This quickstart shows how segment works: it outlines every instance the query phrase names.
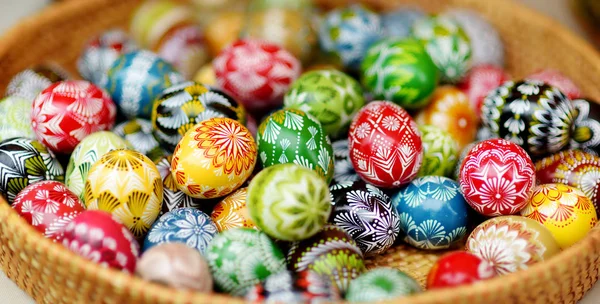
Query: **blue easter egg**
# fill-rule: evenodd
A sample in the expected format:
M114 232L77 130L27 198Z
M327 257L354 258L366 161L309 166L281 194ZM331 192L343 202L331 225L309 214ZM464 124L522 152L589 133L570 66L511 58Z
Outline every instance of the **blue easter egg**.
M427 17L426 13L422 10L418 8L402 8L382 14L381 18L382 22L382 26L386 37L401 39L407 38L410 36L413 25L416 21L421 19Z
M180 208L167 213L160 217L153 225L149 231L144 241L143 252L154 246L159 244L176 242L183 243L190 247L198 250L203 254L213 238L218 232L217 228L210 216L199 210L192 208Z
M425 176L414 180L392 197L392 203L400 215L400 228L406 242L417 248L435 250L446 249L458 243L467 234L468 214L469 207L460 190L459 183L449 178L438 176Z

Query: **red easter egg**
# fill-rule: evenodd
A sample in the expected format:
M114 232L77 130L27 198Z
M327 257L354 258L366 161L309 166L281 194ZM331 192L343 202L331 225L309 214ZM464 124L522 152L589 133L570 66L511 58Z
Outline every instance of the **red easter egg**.
M57 181L41 181L29 185L19 192L14 201L12 207L32 226L46 237L60 241L60 234L62 230L72 219L85 210L84 206L76 195L63 184Z
M494 277L496 273L493 267L486 261L471 253L463 251L458 251L443 255L433 266L428 275L426 284L428 289L432 289L457 286L462 285L467 285Z
M349 138L350 159L358 175L367 182L379 187L388 188L397 188L408 183L415 178L421 166L423 157L423 150L421 136L416 123L404 109L393 103L385 101L374 101L363 107L355 117L350 127Z
M465 198L471 207L481 214L487 216L495 216L516 214L526 205L530 193L535 183L535 168L529 155L519 145L503 139L490 139L479 143L472 148L462 162L459 179L461 190Z
M557 88L567 96L571 100L580 98L582 94L581 91L575 83L569 78L560 72L556 70L550 69L544 69L526 77L526 79L537 80L541 81Z
M32 127L38 139L51 150L56 153L65 154L71 153L79 142L88 135L97 131L110 130L114 124L116 116L116 107L109 95L103 90L87 81L79 80L68 80L52 84L40 93L33 102L32 117Z
M487 64L483 64L471 68L467 74L458 85L458 88L467 95L472 108L475 112L477 117L480 118L481 107L485 98L490 91L496 88L506 81L510 80L509 75L501 68L494 65Z
M87 259L99 264L104 267L109 267L133 273L135 269L139 252L139 245L134 239L133 235L128 228L116 220L108 213L104 211L94 210L88 210L83 212L73 219L64 229L62 243L72 251Z
M282 105L284 95L293 81L301 74L301 64L291 53L274 44L255 40L246 39L237 41L225 49L214 59L213 64L218 86L225 90L238 99L250 113L255 113L271 109Z

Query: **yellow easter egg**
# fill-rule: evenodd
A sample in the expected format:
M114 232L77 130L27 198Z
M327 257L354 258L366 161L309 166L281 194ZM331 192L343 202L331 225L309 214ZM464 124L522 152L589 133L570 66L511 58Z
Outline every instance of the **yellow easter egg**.
M194 81L206 85L215 86L217 85L215 72L211 62L210 62L199 69L196 73L194 77Z
M246 203L247 191L247 187L241 188L229 195L220 202L216 204L211 214L211 217L217 228L218 232L222 232L234 228L249 228L258 229L250 216Z

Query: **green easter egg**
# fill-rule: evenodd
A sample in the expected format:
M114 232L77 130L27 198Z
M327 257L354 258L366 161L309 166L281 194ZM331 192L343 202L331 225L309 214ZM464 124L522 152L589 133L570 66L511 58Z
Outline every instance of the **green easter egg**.
M388 268L376 268L361 275L350 283L346 296L346 300L350 302L361 302L370 303L380 301L393 300L423 291L416 281L405 273L396 269Z
M0 100L0 120L0 141L11 138L17 137L31 139L36 139L36 137L31 126L31 121L32 101L19 96L10 96Z
M423 163L418 174L419 177L432 175L441 176L451 176L455 167L457 161L458 145L451 135L438 127L430 125L421 125L419 128L423 145Z

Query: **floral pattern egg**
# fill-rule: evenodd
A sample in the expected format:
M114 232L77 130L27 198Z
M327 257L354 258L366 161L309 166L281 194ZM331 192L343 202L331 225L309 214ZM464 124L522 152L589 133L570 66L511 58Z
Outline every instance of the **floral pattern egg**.
M11 138L0 142L0 166L2 170L0 173L0 192L11 205L15 197L22 189L29 185L40 181L51 180L63 181L64 177L64 173L63 168L52 152L48 150L43 144L35 140L23 138Z
M460 190L458 183L446 177L434 176L427 176L416 179L392 197L392 203L400 216L400 229L406 242L420 249L436 250L450 248L458 244L466 235L467 231L469 207Z
M471 63L472 52L471 41L461 26L451 18L441 15L440 16L421 19L416 21L412 29L413 36L421 41L429 54L441 73L442 81L452 83L459 81L464 75L470 67Z
M369 49L361 65L361 71L362 83L370 92L374 94L374 98L389 100L405 108L412 109L421 108L429 103L432 95L439 81L439 74L434 63L420 42L414 39L405 39L403 40L385 40L374 45Z
M212 118L201 122L185 134L175 150L171 168L177 187L182 191L193 198L206 199L221 197L229 194L237 189L250 177L256 163L257 153L256 143L247 128L237 121L227 118Z
M69 160L65 174L65 185L82 200L84 199L84 185L90 169L104 154L114 150L130 148L130 144L113 132L107 131L101 131L92 134L84 138L75 148Z
M158 216L163 202L163 186L161 177L154 163L147 156L131 150L113 150L103 155L90 169L84 188L84 201L88 210L102 210L110 213L133 232L136 238L141 240Z
M382 253L393 245L400 231L400 222L397 211L392 204L390 197L376 187L366 183L361 180L353 182L348 182L331 186L330 190L334 207L330 217L330 222L341 228L353 238L365 256L372 256Z
M511 273L529 268L533 264L546 260L558 253L560 249L556 241L548 229L541 224L531 219L519 216L500 216L488 220L476 227L467 239L466 248L467 251L479 257L490 264L497 274L501 275Z
M572 138L569 147L571 149L579 149L596 155L600 155L600 103L591 100L581 99L572 100L572 104L577 113L574 124L575 129L572 135Z
M521 146L533 157L537 157L558 152L569 144L576 113L569 99L560 91L556 88L535 80L526 80L517 82L508 81L488 94L484 101L482 108L482 118L483 126L488 128L494 136L500 137L511 141Z
M25 98L14 95L0 100L0 113L3 113L0 117L0 141L16 137L36 139L36 136L31 125L31 115L32 101Z
M349 156L349 144L347 139L343 139L332 143L333 152L334 156L334 173L332 181L332 184L335 184L347 182L352 182L356 181L360 179L353 166Z
M43 64L32 68L24 70L14 76L10 81L6 89L6 96L15 96L24 98L32 102L39 94L41 92L49 86L56 82L63 81L69 79L70 75L59 66L52 64Z
M384 36L380 16L374 12L359 4L355 4L348 7L336 9L328 13L321 22L319 28L319 38L321 49L326 52L331 53L340 58L344 66L349 69L354 70L358 69L365 53L370 46L380 40Z
M179 189L176 184L173 176L171 172L172 156L170 155L161 158L157 161L155 163L163 182L163 204L159 215L162 215L168 212L181 208L194 208L199 209L201 206L201 200L190 197Z
M253 287L246 296L246 300L251 303L306 303L315 304L323 302L340 301L340 296L338 290L331 283L322 276L310 270L306 270L295 273L285 271L269 276L264 282Z
M263 166L267 167L279 164L292 163L304 166L315 171L329 183L333 176L334 171L333 160L333 152L329 138L324 132L322 126L315 117L302 111L289 109L290 110L279 110L268 116L259 126L256 140L258 145L258 150L260 159Z
M240 101L249 112L256 114L276 108L282 104L282 99L291 84L299 77L301 70L301 64L292 54L277 45L257 40L246 39L236 41L220 53L213 61L214 68L218 86Z
M61 241L61 234L63 229L72 219L85 210L85 208L76 195L58 181L42 181L30 185L26 187L16 196L12 206L26 221L47 238L53 239L57 241Z
M596 225L598 218L595 208L590 199L581 191L573 187L562 184L543 184L534 188L528 203L521 212L521 215L532 219L544 225L552 234L561 248L565 249L569 247L585 237L590 230Z
M423 146L423 164L417 176L427 176L431 175L442 176L450 176L454 169L457 162L458 146L456 142L449 133L435 126L429 125L423 125L418 127L421 133L421 137Z
M565 94L569 99L576 99L581 98L582 94L581 91L575 83L571 79L560 72L556 70L550 69L545 69L537 72L526 77L528 79L540 81L545 83L551 86L555 87Z
M251 228L258 229L251 217L247 205L247 187L241 188L229 195L224 199L215 205L211 214L211 218L215 224L219 233L236 227Z
M300 110L313 116L320 122L325 132L332 138L337 138L346 137L348 129L352 119L361 108L365 105L365 101L362 89L359 83L351 77L341 72L334 70L320 70L306 73L293 83L288 92L284 98L284 106L288 109L295 109Z
M497 275L493 267L489 263L477 256L471 253L462 251L458 251L445 254L434 264L428 275L426 284L428 290L458 286L463 285L467 285L494 277Z
M311 270L320 275L325 277L332 282L343 295L346 292L351 281L366 271L361 250L353 239L342 229L334 225L326 225L321 231L312 237L302 241L293 243L287 255L288 265L291 270L297 272L307 270Z
M144 241L143 248L143 252L159 244L176 242L186 244L188 247L196 249L203 254L205 254L209 244L217 233L217 229L210 216L199 210L192 208L179 208L163 215L155 222L149 231Z
M146 50L128 52L120 56L113 64L102 81L102 85L108 92L123 114L130 119L135 117L147 119L151 117L153 102L161 93L166 88L170 86L184 81L183 76L176 72L173 67L155 54Z
M390 300L394 300L414 294L422 292L422 288L417 281L405 273L393 268L383 267L371 270L361 275L351 282L345 298L349 302L371 303L381 301Z
M112 100L104 91L87 81L72 80L55 83L43 90L33 102L33 109L31 113L31 126L38 139L52 151L61 154L70 154L83 138L94 132L111 129L115 123L116 115L116 107Z
M194 24L177 28L166 34L158 48L157 53L161 58L168 62L188 80L205 64L209 61L208 51L205 44L204 34L201 28Z
M512 215L517 213L525 206L535 184L535 168L528 154L519 146L509 141L502 139L492 139L481 142L473 147L462 162L459 179L462 192L469 205L478 212L486 216Z
M153 134L157 141L167 150L172 152L186 132L197 124L205 120L216 117L229 118L236 120L243 124L245 123L246 115L244 108L228 95L218 90L202 84L193 82L186 82L169 87L164 90L159 98L155 100L151 118L153 129Z
M69 249L83 257L104 267L114 268L129 273L134 273L136 266L139 253L139 246L131 232L125 226L115 219L107 212L95 210L86 210L77 216L67 224L62 234L62 244Z
M407 112L399 106L390 102L376 101L370 103L363 107L352 122L349 133L349 142L350 158L355 169L359 176L369 183L382 188L397 188L408 183L417 176L422 164L423 150L421 135L416 124Z
M168 153L162 149L157 141L152 134L153 129L151 121L136 118L119 124L113 129L113 132L120 136L130 143L132 148L136 151L146 155L152 160L157 161Z
M215 236L208 248L206 255L213 277L215 284L218 289L235 296L245 296L252 287L268 278L272 274L279 273L285 270L285 259L283 253L267 235L254 229L246 228L235 228L223 232Z
M408 38L411 34L411 29L416 21L427 17L426 13L419 8L413 7L408 8L401 8L383 13L381 16L383 30L387 38L400 39Z
M470 103L471 107L474 111L478 120L480 120L481 114L481 108L484 100L488 93L495 89L506 81L510 80L510 76L501 68L493 65L484 64L473 66L457 86L462 92L466 94Z

